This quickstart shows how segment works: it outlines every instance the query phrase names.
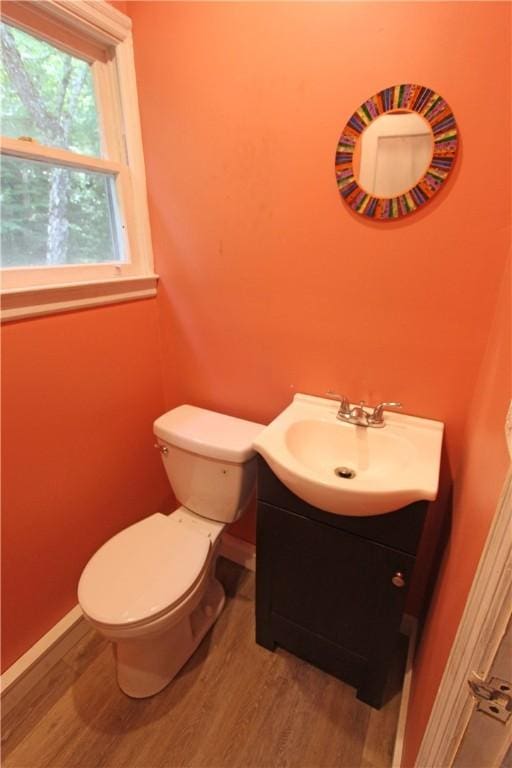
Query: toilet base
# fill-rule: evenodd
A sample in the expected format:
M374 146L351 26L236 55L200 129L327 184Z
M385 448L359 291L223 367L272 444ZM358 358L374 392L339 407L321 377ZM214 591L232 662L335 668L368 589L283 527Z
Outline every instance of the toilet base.
M124 693L133 698L145 698L156 694L168 685L197 648L201 641L220 615L225 602L224 588L216 578L211 578L207 588L193 611L162 632L131 638L116 640L114 650L116 659L117 677L119 686Z

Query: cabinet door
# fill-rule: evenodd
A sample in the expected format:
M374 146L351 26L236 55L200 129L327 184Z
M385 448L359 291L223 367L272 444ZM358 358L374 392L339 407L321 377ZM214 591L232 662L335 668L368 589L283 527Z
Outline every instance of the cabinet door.
M314 633L367 659L379 656L389 637L398 631L404 604L408 581L414 558L404 553L269 505L260 503L258 509L259 538L265 541L262 551L258 551L258 569L265 571L260 574L260 584L265 585L258 598L267 604L259 609L262 616L276 614ZM405 582L404 587L396 586L392 580L396 573L401 573Z

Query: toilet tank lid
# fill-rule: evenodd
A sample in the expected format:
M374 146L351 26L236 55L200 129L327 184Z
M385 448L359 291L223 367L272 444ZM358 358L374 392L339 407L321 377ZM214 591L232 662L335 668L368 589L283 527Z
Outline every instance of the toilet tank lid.
M154 423L154 432L157 437L172 445L206 457L238 463L242 463L252 458L255 454L252 444L264 425L211 411L189 405L181 405L160 416Z

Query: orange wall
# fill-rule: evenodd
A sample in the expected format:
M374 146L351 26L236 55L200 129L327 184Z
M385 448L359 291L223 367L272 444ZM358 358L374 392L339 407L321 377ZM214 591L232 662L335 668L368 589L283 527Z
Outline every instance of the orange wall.
M322 393L331 388L366 400L400 399L409 412L443 420L447 424L441 501L431 509L411 601L413 610L418 610L453 479L457 485L454 531L444 566L453 578L441 581L443 638L440 619L428 625L422 652L408 734L408 760L414 755L431 706L433 690L455 630L489 522L502 463L484 499L491 507L468 508L464 472L468 462L464 431L503 272L510 236L510 7L503 3L128 3L133 25L154 248L161 285L159 297L166 407L185 401L262 421L270 420L299 391ZM453 108L461 133L461 153L448 187L423 211L394 224L370 223L350 213L340 201L334 181L333 158L338 136L347 118L364 99L386 85L406 81L425 83L443 95ZM252 540L254 520L249 514L236 526L238 535ZM479 518L470 549L464 550L461 532ZM501 399L492 412L496 424L505 417ZM499 114L488 141L489 116ZM432 658L441 660L429 675Z
M3 668L8 667L76 604L76 585L83 566L96 549L114 533L134 521L163 507L169 490L157 452L153 450L152 420L163 411L155 299L8 324L3 327L2 456L2 582L5 589L2 602Z
M113 5L115 8L121 12L126 14L128 9L128 1L130 0L108 0L109 4Z
M416 660L409 714L409 726L406 743L404 765L411 766L425 730L430 712L456 632L510 464L504 433L505 415L512 396L511 343L511 278L510 263L505 274L487 349L482 364L469 415L460 470L455 487L451 536Z
M479 444L473 431L465 454L464 428L505 263L510 215L509 134L509 6L501 3L203 3L127 2L133 21L154 248L161 279L158 302L160 344L153 300L7 325L5 336L4 453L4 571L12 592L4 600L5 654L8 665L75 603L75 583L86 558L114 531L166 503L167 484L152 448L151 421L165 408L184 401L263 421L271 419L298 390L321 393L331 387L354 398L403 400L406 410L446 421L445 497L451 475L456 479L456 529L460 533L450 543L435 604L453 632L489 519L467 503L469 455ZM333 155L343 123L362 100L384 86L401 81L423 82L441 93L451 104L461 129L462 149L455 173L441 194L422 212L394 225L366 222L343 207L334 184ZM414 754L441 665L429 670L433 659L442 659L450 643L441 634L441 621L427 625L414 696L419 709L408 729L408 755ZM463 551L462 528L479 520L473 548ZM482 152L487 115L500 115ZM239 535L253 537L250 515L238 527ZM435 525L430 521L432 532L421 562L427 562L435 541ZM162 357L166 396L162 399L158 369ZM482 502L492 500L499 471ZM27 451L41 451L28 466ZM431 517L438 524L443 505Z
M329 388L374 402L385 398L404 402L405 410L445 421L448 478L460 459L462 431L506 253L509 232L503 225L509 216L508 113L503 101L508 93L508 8L503 3L204 3L130 2L127 6L134 23L135 49L154 247L161 286L159 299L167 407L184 400L263 422L272 418L297 391L322 393ZM462 146L455 173L439 196L424 210L398 223L375 224L350 213L341 203L334 180L333 159L339 132L356 106L383 86L404 81L426 83L447 98L460 125ZM501 104L491 139L482 152L483 115L494 115ZM252 539L253 521L246 517L237 532Z

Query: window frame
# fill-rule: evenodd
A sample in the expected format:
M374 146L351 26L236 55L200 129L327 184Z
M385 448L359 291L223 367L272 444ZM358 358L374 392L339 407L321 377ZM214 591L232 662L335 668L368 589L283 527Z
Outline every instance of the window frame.
M44 40L61 49L90 63L99 115L103 157L93 157L24 140L0 137L0 151L4 155L57 164L76 169L97 171L114 175L123 237L123 247L129 261L52 267L9 268L2 270L2 321L11 320L98 305L145 298L155 295L158 277L154 272L146 186L130 19L103 0L41 0L36 4L15 0L9 0L2 4L2 20Z

